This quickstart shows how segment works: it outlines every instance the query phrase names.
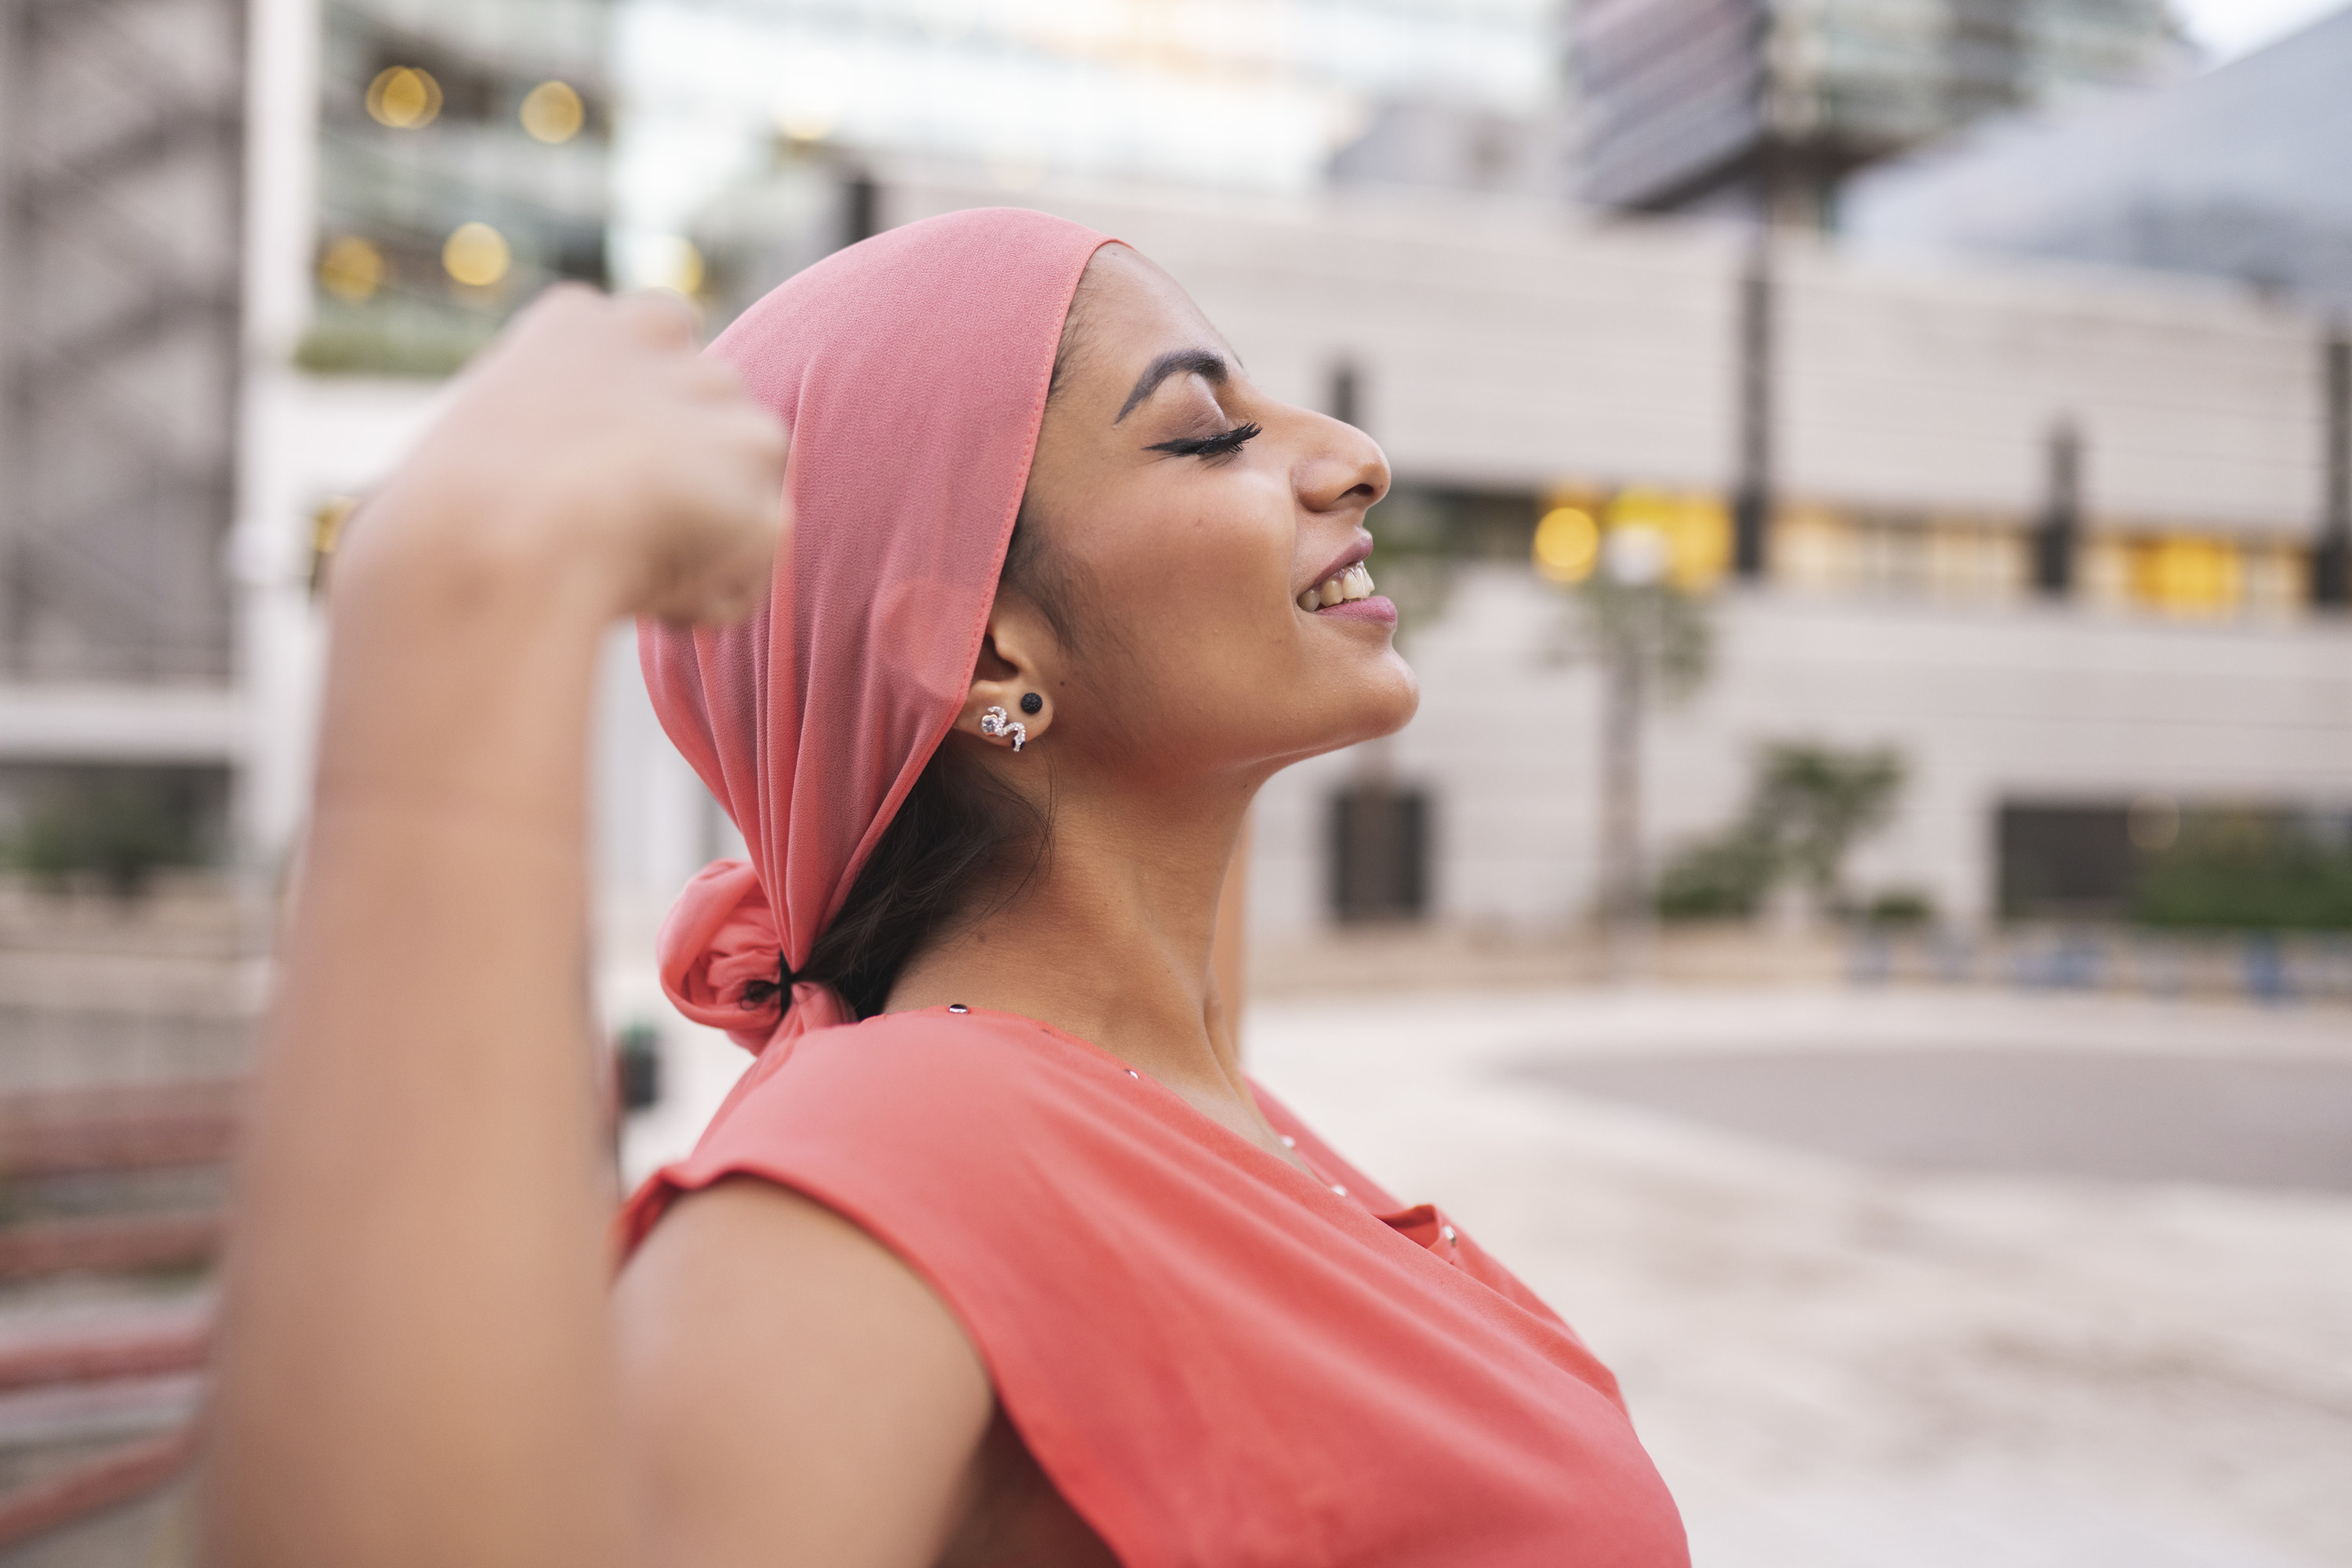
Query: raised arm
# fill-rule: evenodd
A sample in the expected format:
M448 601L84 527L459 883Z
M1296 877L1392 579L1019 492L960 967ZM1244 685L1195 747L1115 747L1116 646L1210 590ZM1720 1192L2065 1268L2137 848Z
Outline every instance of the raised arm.
M597 1151L605 1128L588 1043L584 776L593 668L601 632L618 615L713 620L746 612L764 588L779 529L784 434L725 367L695 356L683 312L656 300L611 300L574 289L539 302L483 357L408 463L360 512L336 563L317 794L242 1157L208 1449L204 1530L209 1560L226 1568L621 1564L639 1558L606 1318L608 1185Z

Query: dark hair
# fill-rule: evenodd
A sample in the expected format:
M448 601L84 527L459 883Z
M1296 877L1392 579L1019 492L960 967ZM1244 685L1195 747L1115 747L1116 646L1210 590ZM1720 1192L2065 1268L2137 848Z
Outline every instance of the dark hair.
M1051 807L1042 809L960 752L950 737L935 752L881 836L839 911L820 933L803 967L782 972L775 984L746 986L745 1005L762 1005L800 979L831 985L860 1020L882 1012L901 969L943 925L1000 880L1008 898L1044 860L1050 842ZM1025 496L1008 543L1000 579L1035 604L1066 647L1071 645L1076 594L1069 567L1045 549ZM1062 389L1079 346L1079 310L1074 301L1058 344L1047 395L1049 405ZM1020 866L1022 849L1030 850L1026 868Z
M1051 816L944 742L921 773L880 838L839 912L821 932L803 970L780 977L786 988L796 978L824 982L837 992L858 1019L881 1013L901 969L941 926L983 891L990 880L1013 877L1024 846L1034 847L1029 869L1044 858ZM746 1004L757 1000L747 987Z

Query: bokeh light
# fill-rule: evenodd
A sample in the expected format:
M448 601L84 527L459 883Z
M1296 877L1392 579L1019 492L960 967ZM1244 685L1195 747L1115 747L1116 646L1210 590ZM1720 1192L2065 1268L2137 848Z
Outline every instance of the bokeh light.
M1648 587L1666 579L1673 564L1673 546L1668 533L1646 522L1630 522L1611 527L1603 541L1602 552L1611 581L1630 587Z
M372 299L383 281L386 263L378 247L360 237L345 236L333 241L322 255L318 274L320 285L330 293L354 304Z
M433 76L421 68L394 66L380 72L372 81L366 95L367 112L381 124L392 129L420 129L436 120L443 103L442 89Z
M682 236L656 236L650 244L641 247L649 254L645 265L650 275L650 286L672 290L693 300L699 296L707 280L707 263L699 247Z
M2131 552L2132 590L2136 598L2171 613L2192 615L2221 613L2236 608L2243 594L2241 553L2231 541L2204 536L2175 535L2141 542Z
M1730 566L1731 531L1729 513L1720 498L1709 494L1633 488L1620 492L1610 500L1604 514L1606 529L1641 528L1653 531L1662 538L1665 552L1664 575L1676 589L1693 594L1714 588Z
M578 134L584 124L585 107L578 91L562 80L547 80L538 85L523 99L519 116L524 130L535 140L555 145L568 141Z
M489 224L477 221L464 224L449 236L443 251L444 266L450 277L461 284L476 287L493 286L506 276L511 264L511 252L506 238Z
M1590 513L1578 507L1561 506L1548 511L1540 520L1534 538L1533 555L1537 570L1550 581L1571 584L1582 581L1591 574L1599 554L1600 530Z

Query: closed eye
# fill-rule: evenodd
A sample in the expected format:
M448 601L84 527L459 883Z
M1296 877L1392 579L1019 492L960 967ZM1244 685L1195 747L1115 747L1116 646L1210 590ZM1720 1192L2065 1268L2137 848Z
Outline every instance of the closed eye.
M1245 422L1228 430L1205 437L1175 439L1151 445L1145 449L1177 456L1217 458L1230 456L1249 441L1262 433L1262 426L1253 422Z

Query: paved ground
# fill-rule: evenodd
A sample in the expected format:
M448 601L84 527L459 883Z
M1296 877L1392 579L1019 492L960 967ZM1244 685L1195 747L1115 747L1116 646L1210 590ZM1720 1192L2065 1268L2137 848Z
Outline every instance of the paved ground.
M2352 1568L2352 1015L2042 994L1827 989L1643 993L1598 989L1286 998L1253 1008L1249 1047L1258 1077L1402 1196L1441 1202L1565 1312L1622 1374L1639 1425L1684 1505L1700 1568ZM737 1068L731 1047L700 1033L675 1040L670 1102L631 1129L627 1162L639 1169L687 1141Z
M2032 996L1837 992L1540 994L1284 1003L1253 1014L1252 1052L1258 1075L1395 1189L1445 1204L1575 1321L1623 1376L1635 1416L1685 1509L1700 1568L1938 1568L1991 1564L2151 1568L2352 1564L2352 1199L2341 1192L2352 1131L2352 1016Z
M1961 1048L1897 1054L1846 1048L1764 1053L1687 1054L1660 1059L1594 1060L1540 1051L1503 1069L1508 1077L1584 1098L1627 1104L1885 1169L1999 1173L2352 1191L2352 1059L2256 1060L2058 1049L1991 1052Z

